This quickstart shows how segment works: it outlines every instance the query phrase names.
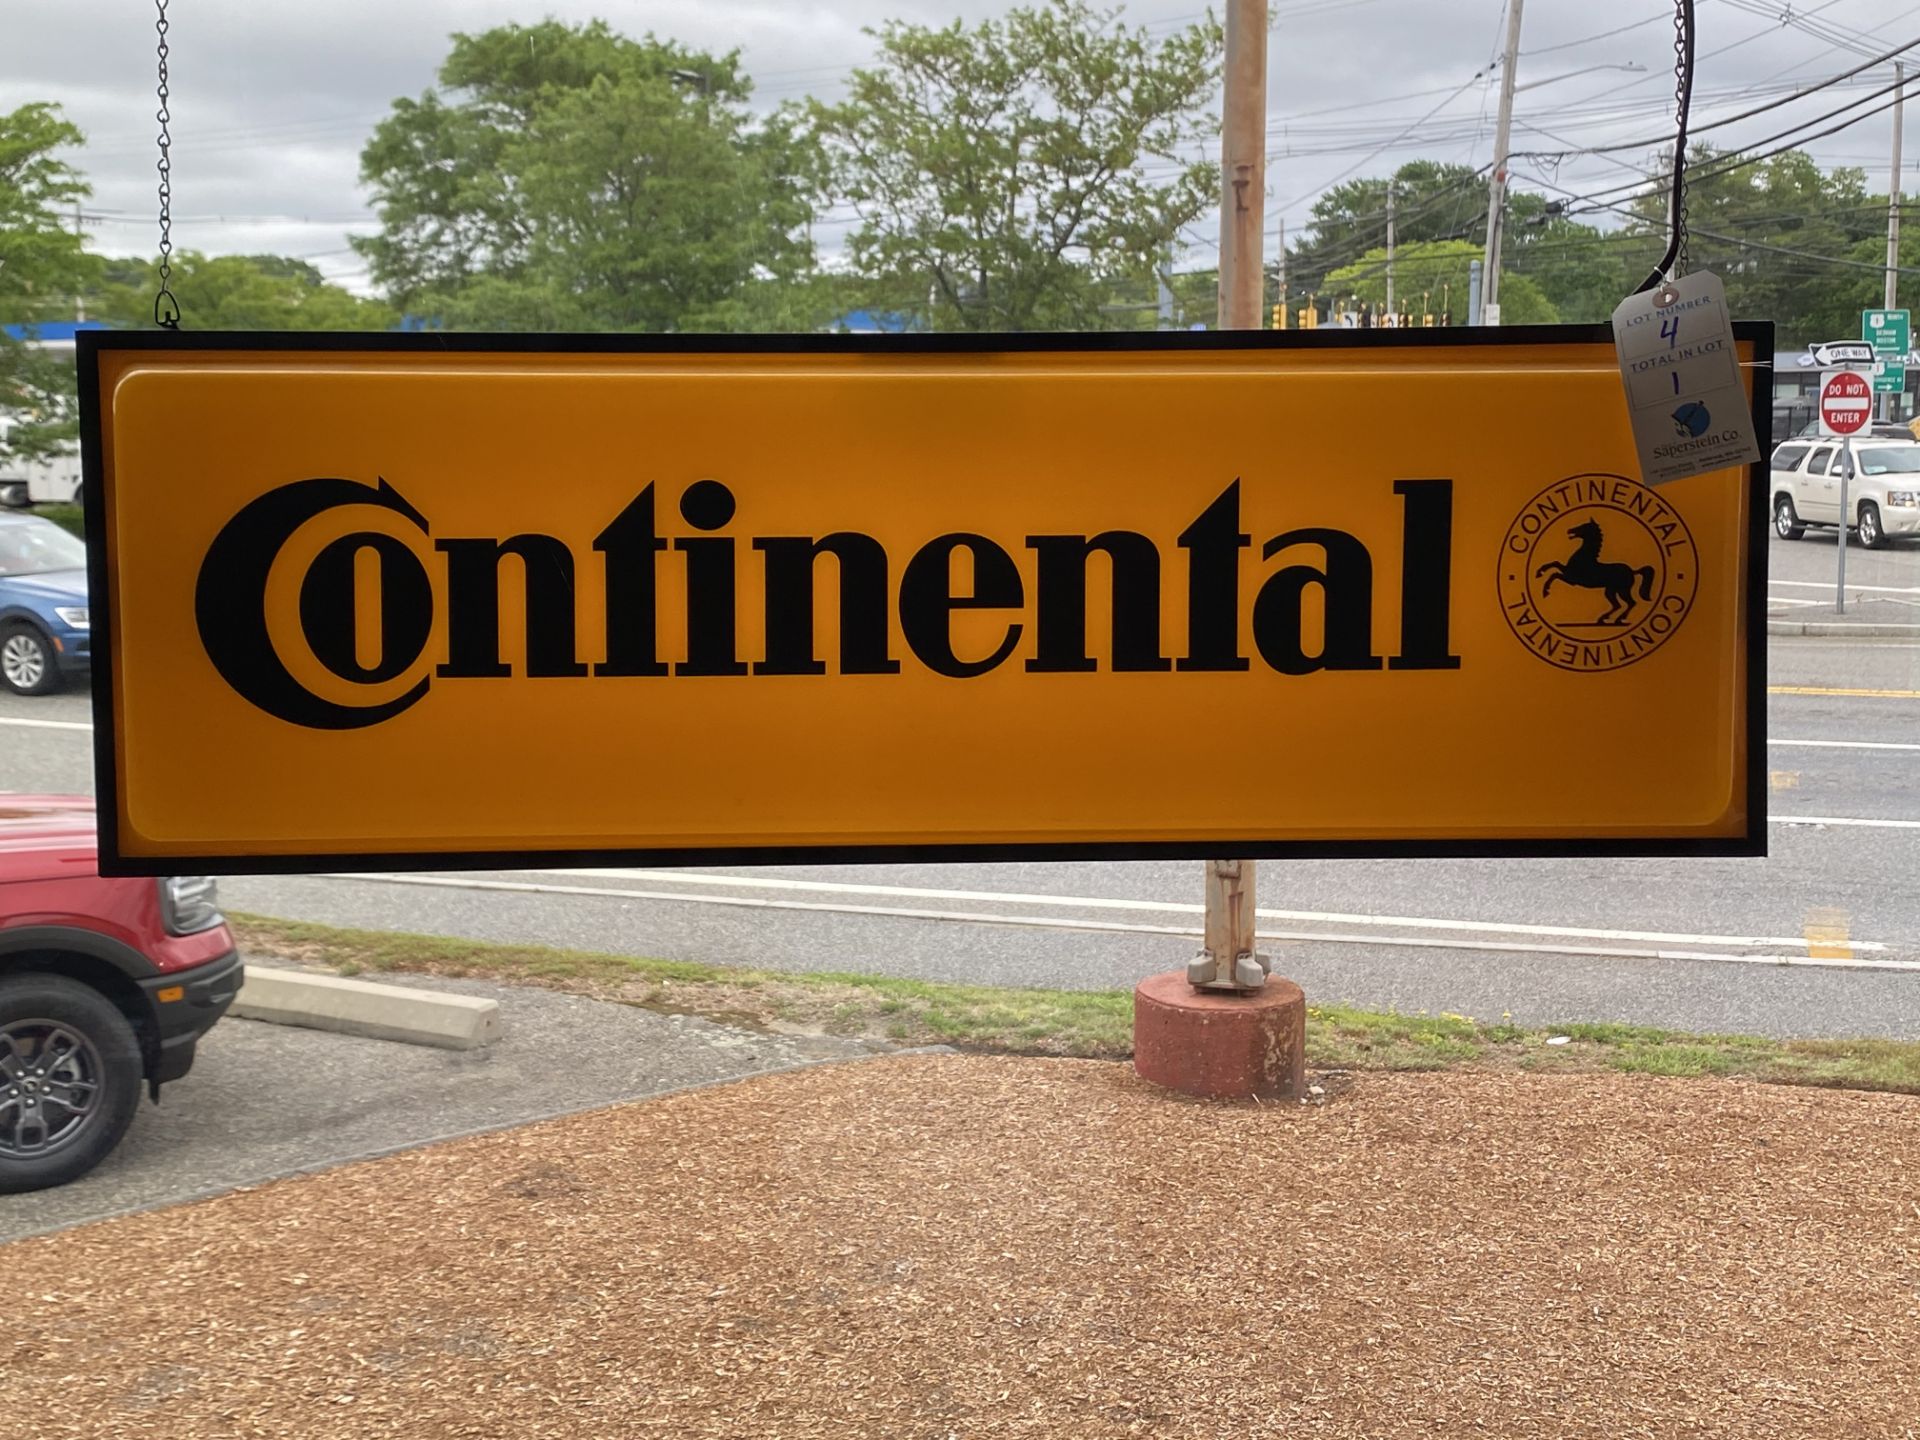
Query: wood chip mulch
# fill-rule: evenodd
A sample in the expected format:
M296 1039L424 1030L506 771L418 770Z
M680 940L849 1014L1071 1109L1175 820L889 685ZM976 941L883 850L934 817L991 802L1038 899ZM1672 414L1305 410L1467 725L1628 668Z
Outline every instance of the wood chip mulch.
M0 1412L6 1433L48 1440L364 1437L1068 1437L1543 1436L1912 1437L1920 1434L1920 1100L1894 1096L1603 1075L1366 1075L1322 1108L1210 1106L1156 1093L1119 1064L929 1056L812 1069L484 1136L33 1240L0 1250L11 1302L0 1330Z

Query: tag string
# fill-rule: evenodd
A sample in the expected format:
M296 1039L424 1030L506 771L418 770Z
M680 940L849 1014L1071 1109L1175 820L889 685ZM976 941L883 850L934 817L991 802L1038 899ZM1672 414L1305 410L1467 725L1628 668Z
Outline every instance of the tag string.
M1684 264L1686 256L1685 168L1688 121L1694 70L1695 34L1695 0L1675 0L1675 21L1676 129L1671 173L1670 234L1665 255L1635 293L1655 289L1669 276L1677 264Z

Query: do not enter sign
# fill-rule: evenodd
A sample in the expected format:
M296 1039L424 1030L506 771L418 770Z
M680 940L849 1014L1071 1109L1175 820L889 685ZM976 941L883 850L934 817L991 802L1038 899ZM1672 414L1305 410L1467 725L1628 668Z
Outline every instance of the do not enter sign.
M1818 406L1820 433L1827 436L1850 437L1864 431L1873 413L1871 380L1863 373L1850 370L1838 370L1826 375L1821 382Z

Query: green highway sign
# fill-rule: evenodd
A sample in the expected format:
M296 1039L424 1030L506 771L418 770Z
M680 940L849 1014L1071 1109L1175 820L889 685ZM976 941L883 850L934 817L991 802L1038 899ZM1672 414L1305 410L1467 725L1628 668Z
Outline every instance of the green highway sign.
M1905 389L1906 358L1911 348L1910 311L1903 309L1863 310L1862 338L1872 344L1875 352L1873 390L1882 393L1899 393Z

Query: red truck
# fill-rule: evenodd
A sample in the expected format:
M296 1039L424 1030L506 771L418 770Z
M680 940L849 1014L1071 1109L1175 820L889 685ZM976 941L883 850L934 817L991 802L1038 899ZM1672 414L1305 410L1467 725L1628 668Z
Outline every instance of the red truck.
M210 878L108 879L98 875L94 804L86 797L0 794L0 1192L20 1192L64 1184L87 1172L115 1148L134 1116L143 1084L157 1101L161 1085L188 1073L198 1040L229 1008L242 982L242 966Z

